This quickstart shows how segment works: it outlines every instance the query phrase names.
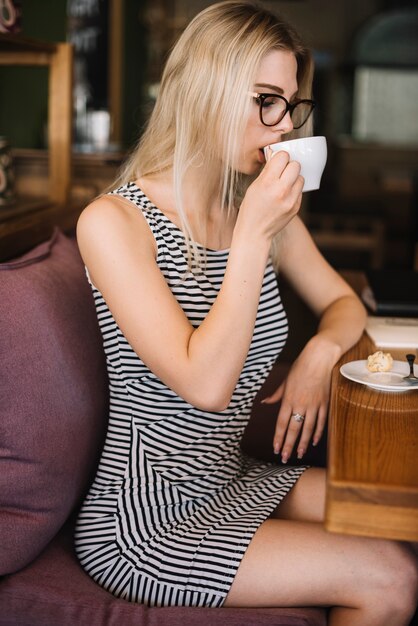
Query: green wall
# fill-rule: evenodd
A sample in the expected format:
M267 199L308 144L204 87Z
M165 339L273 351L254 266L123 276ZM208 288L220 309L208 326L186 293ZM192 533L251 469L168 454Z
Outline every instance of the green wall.
M35 67L2 67L0 69L0 134L7 137L13 147L32 148L45 148L47 113L47 69ZM124 31L123 35L124 83L122 99L122 140L125 147L135 142L143 122L143 117L141 108L142 90L146 65L146 51L145 42L139 19L139 12L143 4L143 0L124 0ZM23 3L22 28L21 36L48 41L66 41L66 0L37 0Z

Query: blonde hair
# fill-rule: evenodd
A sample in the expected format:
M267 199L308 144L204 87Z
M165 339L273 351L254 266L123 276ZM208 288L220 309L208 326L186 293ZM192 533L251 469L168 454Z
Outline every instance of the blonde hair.
M209 191L216 181L220 181L220 198L228 217L236 211L242 196L251 179L238 173L233 167L234 157L238 152L244 126L250 111L251 99L246 96L252 88L258 67L263 57L272 50L292 51L297 61L298 98L310 98L313 68L311 55L293 28L268 10L251 3L233 0L228 0L210 6L199 13L183 32L170 54L163 73L158 96L146 129L120 174L117 184L123 184L141 177L151 176L172 168L175 203L188 245L190 265L200 266L198 249L194 243L193 233L185 213L182 198L182 182L189 167L199 165L202 169L202 183ZM293 131L292 136L310 133L307 123L301 131Z

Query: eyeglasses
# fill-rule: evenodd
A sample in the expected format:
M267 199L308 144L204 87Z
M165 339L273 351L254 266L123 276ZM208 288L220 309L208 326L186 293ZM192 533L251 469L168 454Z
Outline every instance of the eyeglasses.
M262 124L269 127L277 125L285 116L289 112L291 117L294 129L299 129L304 125L310 116L316 104L313 100L305 99L297 100L290 104L284 96L268 93L263 93L249 92L259 106L259 114Z

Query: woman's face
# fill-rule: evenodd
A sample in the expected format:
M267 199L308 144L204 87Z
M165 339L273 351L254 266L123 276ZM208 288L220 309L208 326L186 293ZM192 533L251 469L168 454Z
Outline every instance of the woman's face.
M281 141L282 136L294 130L289 112L277 125L268 127L262 124L259 114L259 106L254 98L252 100L250 116L243 136L243 140L237 162L237 170L244 174L251 175L257 174L265 163L263 148L267 145ZM264 57L260 64L253 87L253 92L266 93L284 96L289 102L295 98L298 88L297 81L297 64L294 54L288 51L273 50Z

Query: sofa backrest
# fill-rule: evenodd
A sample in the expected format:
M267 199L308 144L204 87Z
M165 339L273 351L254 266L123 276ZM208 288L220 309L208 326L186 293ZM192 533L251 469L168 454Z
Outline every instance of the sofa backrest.
M14 572L33 560L54 536L83 497L94 472L106 431L108 398L105 360L92 295L75 241L56 230L51 239L19 258L0 265L0 575Z

